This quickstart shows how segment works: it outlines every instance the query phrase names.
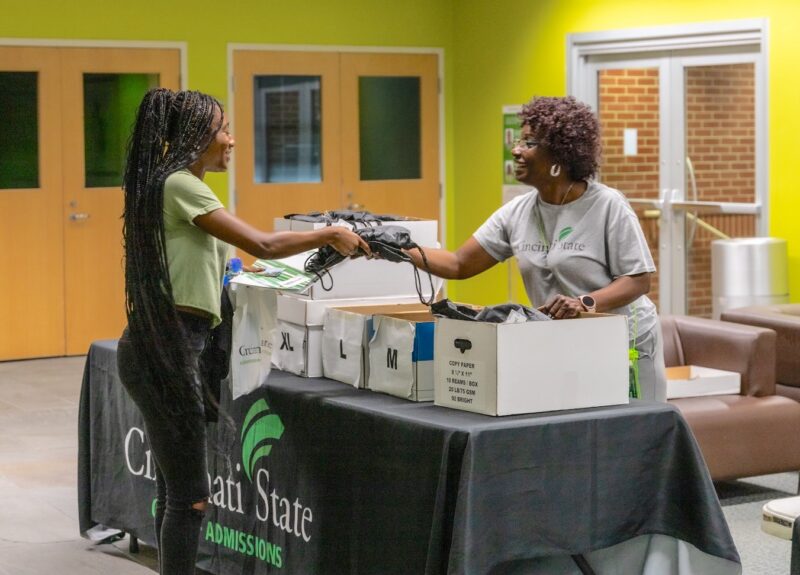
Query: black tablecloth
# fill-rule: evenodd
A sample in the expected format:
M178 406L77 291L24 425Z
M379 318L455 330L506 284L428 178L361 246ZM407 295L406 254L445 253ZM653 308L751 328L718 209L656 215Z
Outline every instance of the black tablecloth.
M305 379L273 370L268 385L234 401L223 394L223 406L232 421L210 426L209 478L214 506L203 523L199 565L215 573L380 574L472 574L505 573L543 557L576 554L606 548L640 535L663 534L685 541L707 554L740 563L699 449L679 412L669 405L635 401L631 405L497 418L409 402L323 379ZM152 466L138 413L116 376L116 341L95 342L88 355L81 396L79 434L79 503L81 532L98 523L124 530L152 543L151 506L154 490Z

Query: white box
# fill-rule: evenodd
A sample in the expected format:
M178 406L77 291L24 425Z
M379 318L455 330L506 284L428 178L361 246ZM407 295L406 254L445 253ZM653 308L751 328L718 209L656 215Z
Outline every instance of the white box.
M373 316L374 334L369 341L369 372L367 380L367 387L372 390L415 401L432 401L434 392L434 337L436 320L429 312L419 313L399 314L394 316L380 315Z
M322 360L324 376L356 387L365 388L369 377L369 341L374 333L373 318L375 314L393 314L398 317L403 314L427 312L428 308L419 302L335 308L331 307L325 311L322 345Z
M345 259L330 269L330 276L324 274L323 279L317 281L304 293L311 299L332 299L392 296L410 296L417 295L415 284L413 265L403 262L398 263L381 260L368 260L364 258ZM383 222L382 225L399 225L408 229L412 240L422 247L438 247L438 220L408 220ZM276 218L274 225L276 230L308 231L326 227L326 224ZM306 252L279 261L300 270L304 270L306 259L314 252ZM426 299L430 299L430 284L427 277L427 273L420 270L423 295ZM440 278L434 278L434 293L438 292L443 282ZM332 225L340 225L352 229L350 225L340 220ZM332 285L330 290L324 289L322 283L327 287Z
M295 294L279 293L277 297L277 319L308 326L323 326L326 310L333 307L362 307L366 306L371 309L377 306L391 310L396 308L392 307L400 304L414 304L416 309L426 309L416 295L410 296L389 296L366 298L353 298L316 300Z
M582 314L578 319L502 324L465 321L441 318L437 323L435 338L435 404L490 415L507 415L620 404L628 404L629 382L628 332L626 316L599 314Z
M408 219L410 220L387 221L381 222L381 225L396 225L404 227L408 229L412 240L423 247L434 247L438 246L438 220ZM326 227L327 223L307 222L296 220L289 220L281 218L274 218L274 230L309 231ZM352 230L352 226L348 223L340 220L331 224L346 227ZM359 225L359 229L366 226Z
M321 356L322 326L304 326L285 321L278 320L276 329L273 333L272 352L272 363L276 368L305 377L319 377L323 376Z
M762 516L761 529L768 534L788 540L792 540L792 532L794 523L800 515L800 496L789 497L773 500L765 504L762 508Z
M741 391L741 377L740 373L693 365L679 366L666 368L667 384L667 399L716 395L738 395Z
M291 224L292 220L283 218L274 218L273 227L274 231L291 231Z
M384 260L360 258L348 259L330 268L330 275L323 274L322 279L316 281L302 294L311 299L321 300L384 297L418 297L415 285L414 266L405 262L392 262ZM279 261L300 270L305 269L305 260L314 252L306 252ZM419 269L423 295L426 300L430 300L431 290L427 273ZM434 293L438 293L443 283L440 278L433 276Z

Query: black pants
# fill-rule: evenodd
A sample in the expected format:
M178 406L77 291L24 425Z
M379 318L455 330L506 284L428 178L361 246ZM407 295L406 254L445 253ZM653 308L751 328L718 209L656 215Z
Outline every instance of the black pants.
M118 370L121 381L143 416L145 430L156 465L156 502L155 527L161 575L192 575L194 571L203 511L193 508L193 504L207 501L209 494L207 474L205 420L202 385L198 365L199 358L206 344L210 328L210 319L180 311L180 316L198 393L198 402L185 409L187 421L178 424L166 418L155 403L156 394L152 393L153 380L141 369L126 327L119 341L117 357Z

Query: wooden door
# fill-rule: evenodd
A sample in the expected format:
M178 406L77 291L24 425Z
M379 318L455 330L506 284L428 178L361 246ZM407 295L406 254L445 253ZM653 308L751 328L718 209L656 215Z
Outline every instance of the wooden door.
M90 49L64 48L62 89L63 121L61 144L63 151L63 200L61 204L63 225L64 281L66 328L66 354L85 354L92 340L118 337L125 324L122 230L123 194L121 187L126 145L139 102L147 89L158 85L179 90L180 59L178 50L134 49Z
M237 144L235 155L235 198L237 215L263 230L273 229L273 219L291 213L347 208L439 219L439 148L438 65L437 55L243 50L234 52L234 133ZM314 149L318 163L304 161L298 150ZM313 90L310 83L319 80L318 101L302 96ZM302 142L316 138L314 148ZM304 119L318 114L314 124Z
M289 214L342 207L340 165L340 134L338 53L329 53L264 51L234 51L235 152L234 150L236 214L261 230L272 230L274 218Z
M342 113L342 162L343 192L351 207L379 213L391 213L439 220L440 190L439 159L438 58L430 54L342 53L341 58Z
M63 220L61 215L60 76L60 54L56 48L0 47L0 106L3 120L0 126L0 270L0 360L64 355L64 261L62 249Z

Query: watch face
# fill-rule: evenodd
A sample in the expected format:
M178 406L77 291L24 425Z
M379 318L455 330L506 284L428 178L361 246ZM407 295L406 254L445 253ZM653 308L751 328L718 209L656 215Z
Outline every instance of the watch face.
M583 295L585 296L581 296L580 300L584 307L588 309L592 309L595 307L596 303L593 297L592 297L588 295Z

